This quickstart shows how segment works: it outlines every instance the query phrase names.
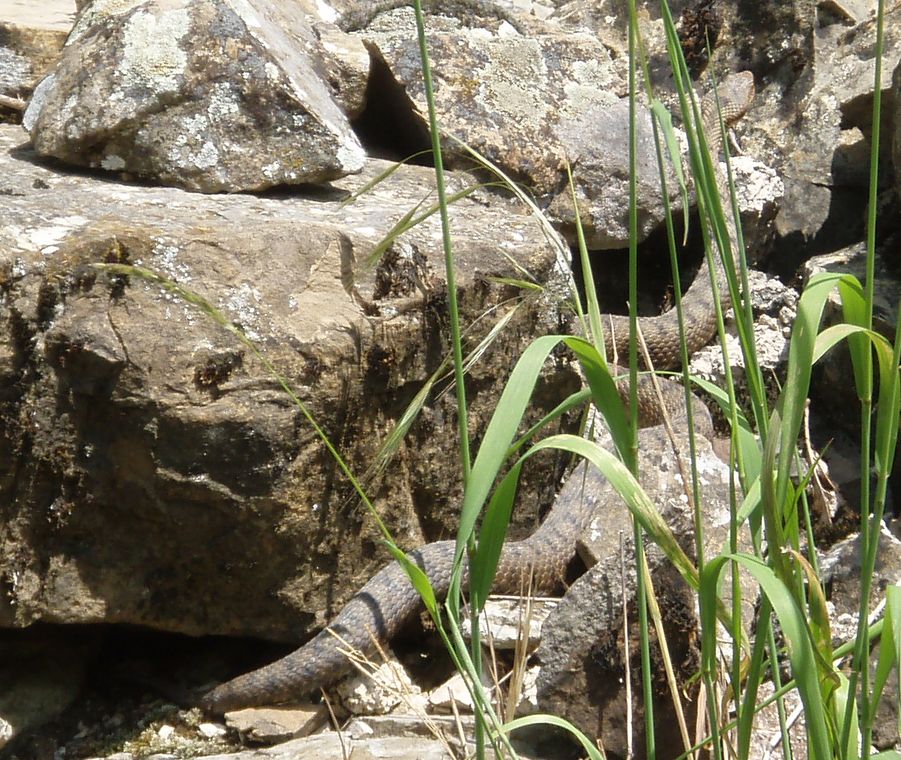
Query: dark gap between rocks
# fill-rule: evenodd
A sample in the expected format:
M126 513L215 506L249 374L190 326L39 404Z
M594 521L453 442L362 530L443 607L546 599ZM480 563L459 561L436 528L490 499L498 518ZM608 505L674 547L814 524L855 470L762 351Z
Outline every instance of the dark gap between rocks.
M108 754L111 748L137 737L149 721L160 719L172 720L180 708L190 707L200 690L223 672L225 659L237 660L243 653L239 642L166 633L133 626L99 625L56 625L39 623L24 629L0 631L0 645L8 655L4 671L4 690L11 704L31 699L42 705L47 722L24 731L0 756L22 760L54 758L65 747L65 758L87 757ZM244 642L243 659L253 667L251 652L260 660L277 656L287 648L255 643L252 648ZM37 664L60 657L59 667L42 668Z
M178 725L183 722L177 713L197 705L200 695L213 685L269 663L294 650L296 646L257 639L218 636L196 637L125 625L58 625L38 623L23 629L0 629L0 680L3 684L0 705L38 701L48 713L48 722L25 731L0 752L2 760L52 760L64 747L66 759L105 755L126 741L135 739L153 720ZM393 643L393 649L413 679L424 690L433 688L449 678L453 668L437 636L422 619L414 619Z
M373 63L366 94L366 107L363 112L352 124L364 148L369 155L389 160L401 161L421 151L430 151L431 145L428 133L421 121L413 115L411 104L401 85L397 83L384 61L378 55L373 55ZM430 153L413 159L410 163L426 166L433 166Z
M642 316L655 316L674 307L673 286L666 230L661 227L638 246L638 313ZM600 305L602 313L628 314L629 264L628 249L593 251L589 252ZM703 258L703 243L697 214L692 214L689 224L689 238L686 246L678 251L680 266L680 280L683 293L692 282ZM574 250L572 260L573 273L581 298L585 304L584 276L578 252ZM677 241L682 241L683 227L679 219L675 232Z

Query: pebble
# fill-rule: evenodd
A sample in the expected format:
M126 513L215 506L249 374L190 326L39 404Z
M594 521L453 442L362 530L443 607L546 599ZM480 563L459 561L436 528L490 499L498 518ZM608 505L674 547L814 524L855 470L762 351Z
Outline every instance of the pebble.
M157 734L161 740L165 740L171 737L175 733L175 729L172 725L164 724L157 730Z
M198 730L200 734L207 738L214 738L224 736L226 733L226 728L220 724L205 722L198 725Z

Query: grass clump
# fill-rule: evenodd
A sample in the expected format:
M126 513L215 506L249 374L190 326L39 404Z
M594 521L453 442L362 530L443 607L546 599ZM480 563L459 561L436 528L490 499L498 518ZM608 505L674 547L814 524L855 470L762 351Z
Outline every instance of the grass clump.
M472 618L479 616L490 589L505 538L520 473L531 455L552 448L586 459L610 480L629 508L635 524L636 576L643 582L648 573L641 551L643 535L654 541L697 594L700 613L702 665L700 676L707 714L706 735L684 750L687 756L702 749L713 757L748 757L763 684L772 679L780 711L783 750L788 757L790 742L781 697L795 689L803 703L808 753L813 759L869 757L876 706L901 653L901 590L889 587L883 621L868 623L879 528L899 430L901 342L891 343L872 329L878 127L873 133L866 282L844 275L821 274L811 279L801 296L792 336L785 383L775 405L769 406L754 344L747 269L734 189L722 198L702 121L667 3L660 3L679 97L711 272L718 258L726 270L748 385L746 415L728 371L723 389L705 386L723 407L731 429L731 456L736 474L729 545L714 557L703 555L703 525L698 512L695 562L685 554L638 481L637 466L638 351L636 233L630 251L631 352L628 358L631 395L628 410L621 401L614 369L605 354L600 310L591 283L591 258L577 224L578 250L587 285L584 305L574 287L571 295L583 334L538 336L522 353L512 371L474 458L469 450L465 370L504 327L500 323L467 358L464 353L464 328L460 323L447 207L454 199L446 195L422 9L416 1L416 14L435 164L437 203L418 216L412 211L391 230L376 255L408 227L435 211L441 215L452 344L448 360L419 395L387 447L397 444L440 375L451 368L457 397L460 465L464 486L453 579L447 600L437 598L425 574L393 542L358 481L285 381L278 380L318 433L380 527L389 548L419 592L473 698L477 711L477 754L484 757L488 742L498 754L516 756L509 737L517 729L542 723L569 731L592 759L602 755L592 741L572 725L554 716L535 715L503 722L482 683L479 635L467 645L460 630L467 597ZM863 564L856 639L834 648L806 499L813 464L801 462L796 450L815 363L840 342L849 345L860 408L862 493L860 506ZM523 435L522 420L548 356L563 345L578 360L588 388L561 401L557 409ZM550 420L589 401L602 413L612 434L613 452L580 435L555 435L532 442ZM654 602L651 589L640 582L638 598L648 757L655 756L650 660ZM107 271L141 275L193 303L240 339L278 376L258 350L223 314L177 285L149 271L110 264ZM630 2L630 80L632 125L632 230L636 230L635 138L638 68L643 65L634 2ZM675 142L668 114L650 91L660 166ZM755 619L744 619L738 573L748 573L762 592ZM822 329L827 299L836 288L842 299L842 322ZM676 287L676 307L681 316L674 225L668 212L667 229ZM471 150L472 156L526 202L531 202L498 168ZM703 498L691 441L692 501L698 506ZM880 124L881 68L876 68L873 125ZM683 380L690 415L688 356L683 344ZM881 638L880 657L870 678L869 650ZM754 552L739 552L740 533L749 535ZM881 60L883 5L880 1L877 62ZM732 603L723 603L722 588L728 573ZM720 345L726 350L724 319L718 312ZM789 665L790 680L780 682L782 659ZM838 665L850 653L850 669ZM731 641L723 655L722 633Z

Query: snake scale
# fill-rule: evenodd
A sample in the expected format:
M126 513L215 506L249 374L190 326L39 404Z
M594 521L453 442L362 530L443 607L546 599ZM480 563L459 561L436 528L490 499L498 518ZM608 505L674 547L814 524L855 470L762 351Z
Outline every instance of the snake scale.
M202 698L202 707L218 715L228 710L299 699L311 694L317 687L333 682L352 667L340 644L327 628L294 652L270 664L215 687ZM531 568L535 589L546 592L561 583L586 519L577 491L564 487L541 526L527 539L504 545L494 585L495 593L517 593ZM381 570L351 599L328 627L352 646L364 652L374 653L373 636L385 643L419 610L422 602L399 565L395 561ZM716 97L709 93L702 101L702 117L711 155L718 157L720 142L717 101L727 124L735 122L745 113L754 95L753 77L748 71L728 76L719 84ZM705 262L682 298L689 354L706 345L716 332L716 308L708 268ZM679 330L675 309L658 316L640 318L640 326L655 366L663 368L679 366ZM429 577L439 599L447 594L455 542L441 541L425 545L410 555ZM628 354L628 318L610 315L605 320L616 340L608 342L608 352L615 350L620 357ZM650 412L641 414L645 426L659 421L658 402L649 390L643 392L638 405L650 407ZM728 290L722 265L717 262L715 276L724 310L728 305ZM727 190L724 176L714 159L721 198ZM733 252L736 248L734 225L728 225ZM681 389L675 398L682 402Z

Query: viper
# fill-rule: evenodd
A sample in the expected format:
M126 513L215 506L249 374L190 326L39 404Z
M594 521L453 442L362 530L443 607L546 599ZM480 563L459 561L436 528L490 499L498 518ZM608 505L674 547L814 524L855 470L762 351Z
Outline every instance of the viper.
M215 687L202 698L203 707L214 714L244 707L297 700L334 681L353 667L334 633L354 649L373 654L376 649L375 640L383 644L420 610L421 599L396 561L381 569L348 603L326 629L292 653L268 665ZM559 584L576 550L576 544L589 517L577 489L564 487L540 527L526 540L504 544L493 588L496 593L517 593L531 570L535 590L547 591ZM701 99L702 119L721 197L725 197L728 189L717 159L720 147L719 112L727 125L736 121L746 112L754 95L753 77L748 71L726 77L715 91ZM706 261L683 296L683 308L689 354L708 343L715 333L717 314L709 270ZM680 336L677 313L673 310L656 317L641 317L639 325L655 367L665 368L679 365ZM455 547L452 541L439 541L425 545L409 554L428 576L438 599L447 596ZM628 318L609 315L604 323L613 327L608 333L607 349L626 356L629 337ZM729 307L729 292L722 262L714 255L714 278L723 310ZM655 394L642 392L638 405L648 407L658 404ZM645 408L639 416L649 424L660 417L653 408ZM733 256L737 250L734 224L727 223ZM464 568L464 584L469 572Z

